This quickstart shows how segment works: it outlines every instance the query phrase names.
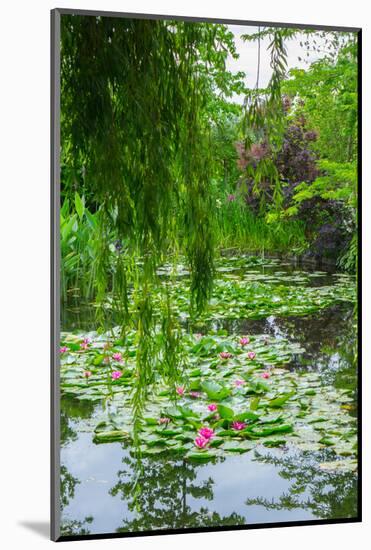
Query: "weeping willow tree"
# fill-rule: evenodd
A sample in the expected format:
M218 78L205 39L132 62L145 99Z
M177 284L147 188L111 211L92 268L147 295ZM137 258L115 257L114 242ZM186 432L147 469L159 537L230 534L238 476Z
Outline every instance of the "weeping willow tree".
M213 277L214 237L210 187L211 163L209 141L210 122L205 114L207 103L217 87L214 77L224 71L226 58L233 42L230 34L224 25L102 17L62 15L61 32L61 132L63 176L67 186L71 179L99 210L99 247L95 269L95 285L100 325L105 323L105 302L109 293L119 315L123 335L129 327L136 330L137 356L136 370L137 381L133 404L135 423L140 417L148 389L155 378L160 375L173 385L181 370L180 326L173 310L169 285L162 284L157 274L158 266L172 259L174 267L179 254L185 255L190 271L190 310L193 317L204 308L210 295ZM112 271L110 252L113 237L116 243L116 261Z

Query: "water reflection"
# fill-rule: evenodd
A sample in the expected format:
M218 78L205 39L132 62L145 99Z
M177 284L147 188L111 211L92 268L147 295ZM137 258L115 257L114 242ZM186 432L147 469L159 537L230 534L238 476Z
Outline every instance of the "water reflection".
M287 492L270 499L259 497L247 499L246 504L250 506L259 506L265 510L286 511L290 512L299 508L304 508L311 512L314 516L321 519L344 518L353 518L357 516L357 477L353 472L335 471L328 471L319 469L318 464L329 462L335 458L330 451L325 449L316 453L300 452L293 452L282 460L282 456L267 453L261 454L257 452L255 460L261 463L272 465L278 469L280 476L290 482Z
M208 471L207 466L195 466L184 460L176 461L168 455L160 458L143 459L138 466L135 458L127 457L122 460L126 468L118 473L119 481L110 491L113 496L120 495L121 499L127 501L129 510L137 513L133 519L124 519L121 527L117 529L118 532L148 530L169 528L174 529L223 525L241 525L245 523L245 517L234 512L224 516L208 508L204 502L214 500L213 486L215 482L210 475L205 479L200 478L199 471L203 468ZM200 500L203 502L199 507L195 502Z
M63 517L63 511L75 497L76 486L80 484L80 480L71 474L65 465L62 465L60 469L60 503L63 520L61 526L61 535L86 535L91 533L87 526L92 523L94 518L90 516L85 517L82 521L77 520L66 517Z
M69 514L64 512L70 505L71 501L75 501L76 489L81 483L80 479L71 473L66 464L62 462L60 469L60 508L62 520L61 523L61 535L87 535L91 533L89 526L94 520L93 516L89 515L80 520L69 517ZM68 445L72 446L79 438L79 423L75 421L90 418L93 412L94 407L91 403L78 401L73 399L67 399L63 398L61 401L61 420L60 424L61 448Z

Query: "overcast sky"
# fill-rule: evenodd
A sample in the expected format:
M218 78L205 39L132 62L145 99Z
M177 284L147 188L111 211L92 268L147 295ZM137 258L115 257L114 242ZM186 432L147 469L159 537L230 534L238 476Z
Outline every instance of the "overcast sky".
M244 71L246 75L245 84L250 88L254 88L256 83L257 74L258 45L257 41L251 42L244 42L240 36L244 34L253 34L258 32L258 27L230 25L227 27L234 33L236 48L240 59L234 60L230 55L227 60L227 69L232 72ZM288 68L308 68L308 63L304 61L299 61L298 57L305 58L310 63L318 59L321 55L316 52L310 52L309 58L306 55L306 49L300 46L300 41L308 39L302 35L297 35L297 37L286 41ZM261 39L260 52L260 66L259 87L266 87L271 76L272 71L270 67L270 55L268 51L269 42L269 38ZM234 95L233 101L243 104L243 96L238 96ZM316 35L317 45L323 43L323 39L319 39Z

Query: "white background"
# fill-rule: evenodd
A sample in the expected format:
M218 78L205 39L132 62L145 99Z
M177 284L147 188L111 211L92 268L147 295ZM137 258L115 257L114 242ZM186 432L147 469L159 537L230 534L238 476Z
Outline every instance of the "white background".
M186 0L127 1L119 0L54 1L7 0L1 9L0 120L1 141L0 234L0 310L1 314L0 349L1 410L0 419L0 543L6 550L16 548L38 549L55 544L48 540L49 498L49 185L49 48L50 43L49 10L58 7L219 17L250 20L352 26L362 26L364 33L364 96L363 117L367 137L363 138L364 160L363 194L364 214L364 357L364 496L370 496L370 407L368 398L370 386L370 307L370 264L368 244L370 240L370 151L370 62L370 21L366 1L282 0L263 0L256 2L229 0ZM169 549L176 545L180 550L191 546L194 550L207 547L266 548L282 549L365 548L367 539L371 540L369 498L364 504L364 524L335 525L205 534L75 542L69 543L69 548L88 548L124 547L128 549Z

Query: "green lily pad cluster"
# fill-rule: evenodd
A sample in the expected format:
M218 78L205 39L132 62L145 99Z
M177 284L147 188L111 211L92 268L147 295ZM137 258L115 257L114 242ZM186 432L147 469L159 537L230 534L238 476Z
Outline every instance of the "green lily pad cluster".
M284 265L276 259L265 259L242 255L238 257L222 257L216 263L216 273L211 300L203 314L198 317L200 322L225 319L260 319L271 315L278 316L305 316L342 302L354 302L356 298L356 289L353 276L341 274L331 275L321 271L310 272L300 271L283 271ZM182 319L188 319L190 298L188 270L180 263L175 273L172 266L166 265L157 271L163 285L167 285L175 313ZM106 307L111 309L112 299L107 299Z
M339 281L332 285L316 286L317 287L297 285L291 286L284 284L261 283L256 277L252 280L238 278L231 280L227 278L222 278L215 281L213 294L208 308L201 317L202 320L225 319L260 319L271 315L278 316L304 316L324 309L336 303L345 302L352 302L356 299L354 285ZM186 289L178 286L173 290L179 314L184 317L188 316L187 312L189 300Z
M162 453L178 454L190 460L207 461L230 453L245 453L258 446L286 448L292 446L308 451L328 447L338 456L354 459L356 452L356 430L355 421L349 412L354 402L348 391L324 387L317 372L296 372L289 369L292 359L305 351L296 344L263 335L257 335L239 338L216 334L184 336L184 345L188 362L177 387L169 388L159 377L151 387L145 412L134 452L146 455ZM118 331L114 330L107 334L63 334L61 361L61 393L83 400L102 402L108 404L99 417L94 417L89 425L96 443L104 443L118 441L132 446L133 437L131 402L135 376L135 346L133 334L128 334L124 342L118 338Z

